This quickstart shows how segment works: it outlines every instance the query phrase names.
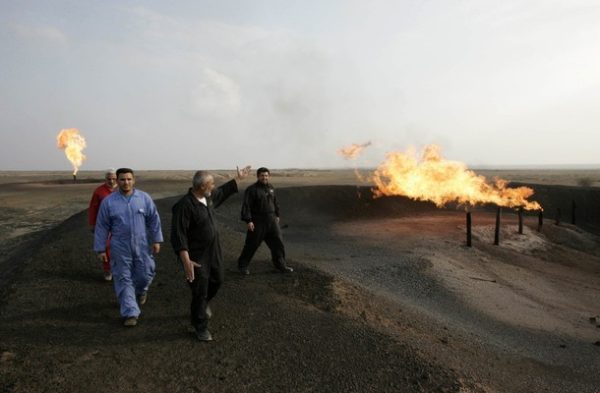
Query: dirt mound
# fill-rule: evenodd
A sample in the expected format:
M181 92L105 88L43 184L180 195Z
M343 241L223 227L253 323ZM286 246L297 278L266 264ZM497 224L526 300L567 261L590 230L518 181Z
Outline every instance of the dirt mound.
M368 187L342 186L315 186L311 187L291 187L278 190L279 197L287 215L296 220L319 217L320 216L336 220L346 220L366 218L371 219L405 216L419 214L436 210L435 206L431 203L415 201L405 197L391 197L373 198L372 188ZM307 211L311 214L303 214Z
M294 226L307 227L348 220L373 219L422 215L428 213L440 211L432 203L415 201L405 197L395 197L373 198L372 187L340 185L320 186L283 187L276 190L281 209L282 227ZM240 224L240 207L243 195L243 189L241 192L233 196L217 211L221 218L228 226L244 232L244 226ZM449 210L455 210L451 206Z
M544 209L544 216L554 220L558 219L563 223L574 223L596 233L600 233L600 188L596 187L584 187L553 185L527 184L511 183L511 186L520 186L525 185L534 189L535 193L532 198L540 203Z

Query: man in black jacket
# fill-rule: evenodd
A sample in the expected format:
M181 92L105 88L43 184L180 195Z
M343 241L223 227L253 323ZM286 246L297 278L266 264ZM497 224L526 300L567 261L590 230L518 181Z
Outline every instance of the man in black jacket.
M208 303L216 294L224 279L223 258L216 223L214 209L220 205L230 196L238 191L237 182L248 175L250 167L248 166L241 170L238 168L236 178L216 188L214 184L214 177L207 171L197 171L192 179L193 186L172 208L171 242L174 250L183 265L186 277L192 292L191 311L191 322L195 329L197 337L200 341L212 341L212 336L207 327L211 313Z
M262 167L257 170L257 182L246 189L242 206L241 215L241 219L247 223L247 232L244 247L238 261L238 266L241 274L246 275L250 274L248 267L253 256L264 239L271 252L272 261L276 269L283 273L293 272L292 268L287 266L285 260L285 252L281 230L279 224L279 205L275 193L274 187L269 182L270 172L266 167Z

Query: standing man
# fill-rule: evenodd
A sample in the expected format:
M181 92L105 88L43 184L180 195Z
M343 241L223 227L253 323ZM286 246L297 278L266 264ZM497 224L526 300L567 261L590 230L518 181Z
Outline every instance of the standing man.
M244 247L238 261L238 267L241 274L246 275L250 274L248 267L253 256L264 239L271 252L272 261L276 269L283 273L293 272L292 268L286 265L285 258L285 252L281 230L279 224L280 217L279 206L275 193L274 187L269 183L270 172L266 167L262 167L257 170L257 182L246 189L242 206L241 215L241 219L247 223L247 232Z
M134 188L135 180L133 169L121 168L116 171L118 186L118 191L111 194L102 201L96 223L94 248L100 260L104 262L108 259L106 251L106 243L110 233L112 254L111 262L115 291L120 304L120 313L124 320L124 326L136 326L140 313L139 305L143 305L147 299L147 291L155 274L155 262L152 254L158 254L160 250L160 244L163 240L159 216L155 205L150 196L144 192Z
M113 192L117 187L117 179L115 170L111 168L105 172L105 182L96 188L89 203L88 214L88 222L91 232L94 233L95 226L98 213L101 202L104 198ZM106 261L102 261L102 265L104 274L104 278L107 282L112 280L112 275L110 267L110 234L106 244L106 254L107 256Z
M212 341L212 336L207 327L211 313L208 303L216 294L224 279L223 257L217 229L214 209L220 205L230 196L238 191L237 182L249 175L250 165L241 170L238 168L236 178L216 188L213 177L208 171L197 171L193 176L192 187L172 208L173 215L171 233L171 240L173 248L184 268L186 279L192 292L191 311L191 322L200 341Z

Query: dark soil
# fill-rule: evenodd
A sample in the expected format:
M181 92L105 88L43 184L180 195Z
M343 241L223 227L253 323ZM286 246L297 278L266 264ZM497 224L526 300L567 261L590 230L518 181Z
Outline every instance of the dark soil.
M267 260L257 260L251 276L244 278L237 274L235 260L243 242L243 234L221 227L227 272L226 282L212 305L214 316L209 325L216 341L209 343L197 343L188 323L189 291L169 245L165 243L157 261L157 274L138 326L128 329L121 325L112 285L102 281L100 268L90 250L92 238L85 228L85 211L72 217L11 256L12 260L25 266L4 293L0 318L0 392L129 392L152 391L190 392L453 392L469 384L456 373L424 359L414 348L374 328L364 321L336 310L354 307L338 297L333 289L338 284L332 276L309 269L294 261L295 273L286 276L272 271ZM166 238L169 232L171 199L158 202ZM360 304L362 295L356 291L355 301Z

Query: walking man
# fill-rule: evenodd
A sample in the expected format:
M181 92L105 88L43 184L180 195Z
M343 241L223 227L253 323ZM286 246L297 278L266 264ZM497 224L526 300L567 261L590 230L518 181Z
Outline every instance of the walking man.
M246 275L250 274L248 267L253 256L258 248L264 240L271 252L272 261L276 269L283 273L293 272L292 268L286 265L284 247L281 230L279 225L280 215L279 207L274 188L269 182L270 172L268 168L262 167L257 170L257 182L246 189L241 210L241 219L247 223L247 232L244 247L238 259L238 267L241 274Z
M158 254L160 250L160 244L163 240L159 216L155 204L147 193L134 188L135 180L133 169L121 168L116 171L118 186L118 191L114 192L105 198L101 203L96 223L94 248L100 260L104 262L108 259L106 251L106 242L111 234L111 266L114 279L114 288L120 304L120 313L124 320L124 326L136 326L140 312L139 305L145 304L147 297L147 292L155 274L155 265L153 254Z
M171 233L171 240L173 248L183 266L186 278L192 293L191 308L191 323L195 330L197 338L201 341L212 341L212 336L208 329L208 320L212 314L207 304L216 295L224 279L223 257L217 229L214 209L218 207L229 197L238 191L237 181L246 178L250 169L250 165L241 170L238 167L236 178L216 188L213 177L208 171L197 171L193 176L192 187L172 208L173 215Z
M115 170L111 168L105 172L105 182L96 188L89 203L88 214L88 223L91 231L93 234L100 205L103 199L117 189L117 179ZM106 244L106 261L101 262L105 281L112 281L112 276L110 266L110 234Z

